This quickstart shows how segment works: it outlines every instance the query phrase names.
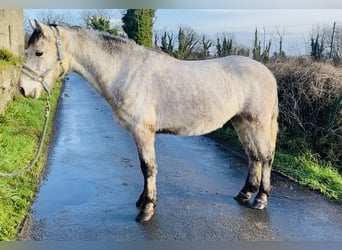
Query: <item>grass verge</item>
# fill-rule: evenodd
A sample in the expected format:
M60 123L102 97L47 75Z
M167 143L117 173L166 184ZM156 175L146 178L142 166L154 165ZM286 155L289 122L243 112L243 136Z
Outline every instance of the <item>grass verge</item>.
M293 150L289 151L277 146L273 167L274 170L301 184L302 185L318 191L329 199L331 202L342 203L342 176L336 168L331 163L318 159L320 158L307 150L302 149L297 151ZM221 143L225 143L229 142L229 146L238 151L243 152L243 149L232 126L228 125L216 131L209 136ZM286 144L287 137L282 134L278 138L278 144Z
M37 100L28 99L20 96L15 97L14 101L9 104L3 114L0 114L0 171L5 172L11 172L22 168L29 164L33 158L38 146L40 134L43 128L45 109L45 104L46 94ZM18 228L30 209L32 201L38 189L42 170L45 162L48 142L51 134L52 126L52 122L57 107L58 99L62 84L60 80L51 91L51 111L49 127L45 142L44 151L40 157L36 165L31 171L14 178L0 177L0 240L16 240Z
M0 48L0 69L5 68L6 68L9 66L20 66L24 62L24 58L22 57L17 57L12 54L12 53L7 50L3 48Z
M317 190L331 201L333 202L342 203L342 177L336 169L332 165L330 162L325 162L321 160L315 155L308 151L295 154L290 154L281 150L278 150L275 158L274 165L274 169L290 177L302 185L307 186L313 189L313 190Z

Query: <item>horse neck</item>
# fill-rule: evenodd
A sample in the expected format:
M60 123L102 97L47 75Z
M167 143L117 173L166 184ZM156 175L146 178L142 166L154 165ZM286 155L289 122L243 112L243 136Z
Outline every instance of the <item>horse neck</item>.
M105 95L106 91L109 87L114 87L108 85L113 83L125 59L123 50L118 49L114 55L114 53L104 49L101 45L104 41L100 41L100 38L93 34L88 37L85 36L86 33L81 35L77 33L72 35L68 38L72 41L69 47L69 53L71 57L70 62L70 71L76 72L86 79L89 83L103 95Z

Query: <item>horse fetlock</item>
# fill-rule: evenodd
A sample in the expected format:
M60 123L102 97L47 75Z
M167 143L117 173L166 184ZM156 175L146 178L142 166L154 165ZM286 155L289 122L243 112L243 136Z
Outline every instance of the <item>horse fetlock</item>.
M249 183L248 190L250 192L254 193L258 191L260 184L260 182L256 183L257 182L251 182L253 183Z
M145 200L145 192L143 191L141 195L140 194L139 198L136 203L136 207L141 208Z
M147 196L145 193L145 191L143 191L136 203L136 207L141 208L143 209L146 205L146 204L150 203L154 204L155 207L157 203L157 197L155 194L152 198Z
M251 206L252 208L261 210L265 208L267 205L268 200L268 196L264 193L260 194L258 194L255 199L252 205Z
M236 200L240 203L243 204L249 204L249 201L251 197L251 193L250 192L246 192L246 193L242 191L241 191L233 198Z
M248 180L245 185L241 191L241 192L246 193L253 193L257 192L260 186L260 180L254 176L253 177L249 177Z
M153 202L150 202L143 205L141 210L136 217L136 221L139 222L143 222L150 221L154 215L156 203L155 205Z

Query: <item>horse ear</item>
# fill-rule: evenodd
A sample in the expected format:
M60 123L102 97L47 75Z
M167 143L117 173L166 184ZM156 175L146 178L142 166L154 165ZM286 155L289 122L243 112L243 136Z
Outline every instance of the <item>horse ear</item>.
M35 26L37 30L41 31L44 36L48 36L49 35L51 31L49 27L46 25L35 20Z
M33 30L37 29L36 28L36 20L32 21L34 20L29 19L29 23Z

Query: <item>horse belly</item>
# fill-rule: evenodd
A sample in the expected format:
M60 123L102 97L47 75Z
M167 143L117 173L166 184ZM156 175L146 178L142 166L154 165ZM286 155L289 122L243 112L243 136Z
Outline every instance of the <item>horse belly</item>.
M224 112L226 110L216 110L216 111L209 115L208 115L192 125L192 129L189 131L189 135L201 135L209 133L222 127L227 121L231 119L233 113L228 110Z
M225 103L217 104L220 102L211 103L209 104L203 103L199 105L195 105L190 107L181 102L177 104L175 109L168 110L158 117L158 133L164 133L180 135L201 135L206 134L215 130L222 127L230 118L236 114L236 110L233 105L229 105Z

